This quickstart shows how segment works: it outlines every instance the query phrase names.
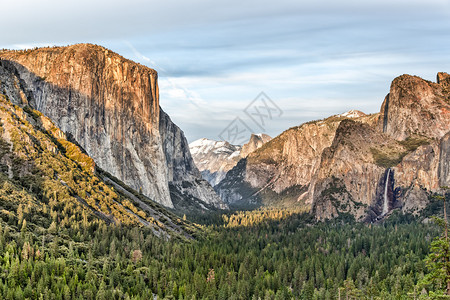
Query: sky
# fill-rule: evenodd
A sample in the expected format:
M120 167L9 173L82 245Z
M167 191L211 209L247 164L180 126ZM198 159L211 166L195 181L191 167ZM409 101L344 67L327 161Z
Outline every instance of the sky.
M213 1L201 0L181 1L177 0L155 1L132 0L126 1L108 1L0 0L4 12L0 21L0 48L19 49L51 45L64 45L86 42L102 45L126 57L155 69L159 73L160 106L184 132L190 142L204 137L216 140L225 139L241 144L231 132L238 131L244 140L251 132L264 132L274 137L290 127L309 121L355 109L368 113L377 113L393 79L402 74L416 75L435 82L437 71L450 72L450 0L429 0L365 1L347 0L289 1L243 0Z

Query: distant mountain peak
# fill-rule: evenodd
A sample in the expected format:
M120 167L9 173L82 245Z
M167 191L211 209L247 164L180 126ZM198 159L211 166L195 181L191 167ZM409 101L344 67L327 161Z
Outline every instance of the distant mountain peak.
M257 134L251 134L251 136L249 142L243 145L240 155L243 158L247 157L248 155L249 154L259 148L264 144L272 139L269 135L263 133L259 133Z
M236 151L240 150L241 147L238 145L233 145L226 141L217 141L205 138L201 138L189 144L189 147L192 155L207 153L210 151L214 151L217 153L221 151L225 153L232 153Z
M248 156L246 160L237 164L215 188L225 202L237 206L255 204L273 206L288 206L309 209L319 220L335 217L342 213L349 213L359 220L376 220L385 216L385 206L390 210L400 208L405 212L417 213L428 204L429 195L450 182L450 165L448 161L450 150L450 76L446 73L437 73L437 84L416 76L404 75L395 78L379 112L369 115L357 110L352 110L320 120L308 122L287 130Z
M227 172L236 165L241 158L245 158L247 155L260 147L265 143L271 140L271 137L266 134L260 133L254 134L252 133L248 142L243 146L230 144L228 141L219 141L203 138L194 141L189 144L191 154L197 167L201 172L204 179L206 179L213 186L217 185L220 181L224 179Z
M363 112L358 110L350 110L344 113L336 115L339 117L344 117L352 119L362 117L368 115Z
M26 100L29 105L46 115L60 128L71 135L95 161L98 166L124 182L133 189L138 190L151 199L165 206L182 210L192 202L197 203L199 207L206 205L223 208L223 204L210 185L203 180L190 155L186 138L181 130L159 106L158 74L155 70L129 60L101 46L90 44L76 44L65 47L49 47L18 51L10 50L0 51L0 58L2 66L20 78L20 86L26 90Z

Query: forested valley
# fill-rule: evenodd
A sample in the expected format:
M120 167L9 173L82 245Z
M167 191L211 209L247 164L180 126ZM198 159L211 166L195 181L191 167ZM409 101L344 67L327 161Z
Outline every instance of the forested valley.
M107 225L101 222L87 222L82 220L43 230L29 230L36 215L20 204L19 218L2 215L0 231L0 294L2 299L151 299L155 296L159 299L340 299L418 299L426 296L429 291L443 292L443 285L423 279L428 272L424 259L429 252L430 242L442 232L429 218L394 213L390 218L378 224L355 223L348 215L332 221L317 223L307 214L287 214L278 210L246 212L223 215L206 215L195 220L204 224L188 239L174 237L170 239L158 238L147 228ZM434 199L424 214L441 214L442 203ZM63 218L64 209L57 213ZM2 197L6 192L3 186Z

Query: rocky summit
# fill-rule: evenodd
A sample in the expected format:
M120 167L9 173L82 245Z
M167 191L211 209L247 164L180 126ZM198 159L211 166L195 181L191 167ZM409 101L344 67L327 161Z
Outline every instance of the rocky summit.
M187 142L182 131L172 121L159 106L158 76L157 71L131 61L105 48L89 44L79 44L74 46L45 48L22 51L0 51L1 66L17 78L17 84L23 94L23 101L50 118L72 141L76 141L96 163L98 167L109 173L137 191L167 207L184 207L194 204L200 207L226 207L207 182L203 180L191 157ZM5 89L8 97L11 89ZM180 199L189 199L189 204Z
M351 214L359 220L375 221L386 216L394 209L417 213L429 203L429 197L441 187L450 185L449 143L450 135L450 76L446 73L438 73L436 82L427 81L415 76L403 75L394 79L378 113L367 115L361 111L353 110L321 120L313 121L289 129L273 139L263 134L253 134L246 145L240 146L204 139L188 144L183 132L160 107L157 76L156 71L131 61L105 48L88 43L64 47L57 47L20 51L0 50L2 74L2 94L22 107L29 107L48 117L70 142L75 144L91 158L93 168L107 174L162 205L184 211L226 208L228 204L234 206L260 206L295 207L310 211L320 220L335 217L343 213Z
M195 141L189 144L190 151L195 163L201 172L203 178L209 182L213 186L215 186L221 182L225 177L226 173L234 167L241 158L245 158L250 153L261 147L265 143L271 140L271 137L265 134L252 134L248 142L242 146L238 145L233 145L225 141L216 141L204 138Z
M320 163L321 154L325 148L330 146L334 138L335 132L341 121L346 119L357 118L365 122L374 122L375 116L368 116L361 112L352 111L340 115L336 115L323 120L313 121L289 129L265 144L260 148L248 154L247 158L238 164L215 189L225 202L235 204L244 203L291 206L306 202L302 198ZM237 173L242 177L242 181L234 178Z
M213 186L217 185L225 176L225 175L230 169L236 165L240 158L240 154L241 146L237 145L233 145L225 141L216 141L204 138L202 138L189 144L190 151L195 163L201 172L203 178L209 182Z
M368 115L355 110L321 120L309 122L287 130L241 160L235 166L215 188L224 201L233 205L255 205L300 207L313 213L317 219L329 219L346 212L360 220L374 221L386 216L394 209L400 209L404 212L417 213L429 203L429 197L441 187L450 185L449 175L450 105L449 74L438 72L436 84L415 76L403 75L393 80L389 93L383 102L379 113Z

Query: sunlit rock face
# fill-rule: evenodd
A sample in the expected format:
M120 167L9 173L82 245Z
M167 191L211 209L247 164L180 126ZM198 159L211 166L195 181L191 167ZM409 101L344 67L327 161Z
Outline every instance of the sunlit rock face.
M96 162L98 166L152 199L168 207L173 207L169 185L178 181L189 181L193 184L197 200L221 206L221 202L208 184L204 184L191 158L183 132L166 116L159 106L159 95L156 71L126 59L111 51L99 46L87 44L80 44L66 47L43 48L35 50L19 51L1 51L0 57L4 66L17 74L30 104L53 120L59 127L81 145Z
M431 194L439 191L441 186L448 186L450 182L450 136L450 75L438 72L437 83L430 82L415 76L403 75L393 80L390 90L383 103L379 113L369 115L356 111L351 111L322 120L309 122L287 130L247 156L245 160L240 161L215 188L226 203L257 203L270 206L306 207L320 220L336 217L340 214L347 213L359 220L376 221L390 214L393 209L401 209L405 212L417 213L427 205Z
M428 81L416 76L404 75L398 77L393 80L389 93L386 97L382 105L378 125L379 130L384 132L398 140L403 140L412 135L422 135L431 138L441 138L449 131L450 121L450 112L448 82L448 74L439 72L438 77L439 83L435 83Z
M215 188L225 202L230 203L262 203L272 205L278 205L283 201L283 205L296 206L294 205L310 206L312 201L305 193L320 163L323 150L332 144L336 130L342 120L353 119L363 122L375 122L377 116L370 116L358 111L350 111L343 114L333 116L323 120L309 122L289 129L272 139L256 150L248 154L245 160L228 173L224 180Z
M358 130L354 123L353 128L347 128L348 135L346 139L335 137L332 147L324 151L319 171L312 182L313 200L313 211L318 219L324 219L336 216L339 212L349 212L358 218L373 221L385 215L395 208L400 208L405 212L419 213L429 202L429 196L440 189L448 180L448 156L450 152L448 143L450 127L450 94L448 88L449 76L445 73L438 73L438 83L430 82L415 76L403 75L393 80L390 90L383 103L378 118L364 134L359 134L359 138L354 136ZM333 185L344 191L340 193L333 189L323 188L324 180L330 182L338 178L338 182ZM330 191L336 192L330 195Z

